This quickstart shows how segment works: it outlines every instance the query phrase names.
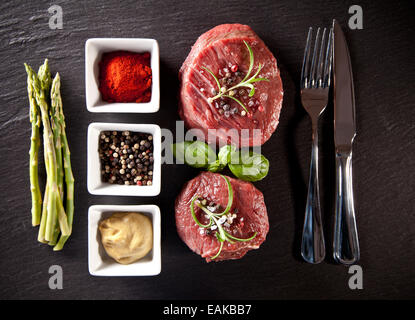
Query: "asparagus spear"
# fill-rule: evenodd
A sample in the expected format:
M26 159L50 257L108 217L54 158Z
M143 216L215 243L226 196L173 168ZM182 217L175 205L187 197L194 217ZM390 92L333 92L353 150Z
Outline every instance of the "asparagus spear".
M52 107L56 112L56 117L59 121L61 138L62 146L62 151L64 166L65 175L66 193L66 212L68 219L68 223L71 233L72 229L74 208L74 178L73 176L70 158L70 151L67 139L66 132L65 117L64 119L63 106L60 91L60 77L58 72L54 79L52 84L51 95L51 103ZM54 248L55 251L62 249L65 243L69 237L69 235L64 235L62 234L57 245Z
M53 133L53 140L55 148L56 157L57 177L57 183L59 191L60 196L63 202L64 194L63 181L64 177L64 173L62 165L62 154L61 131L61 126L59 122L59 111L57 106L53 99L51 100L50 117L51 125ZM49 245L54 246L56 245L59 234L59 228L57 223L54 229L52 238L49 242ZM53 88L54 84L52 84L52 90L53 92ZM51 92L51 99L53 93Z
M47 208L49 195L49 191L48 184L46 184L44 198L42 210L42 215L39 229L38 236L38 241L42 243L47 243L47 241L45 239L46 226L47 214Z
M52 83L51 102L50 114L51 116L51 125L53 133L53 140L55 148L56 157L57 171L57 181L60 194L63 199L63 180L64 174L62 166L62 157L61 126L59 120L59 109L56 103L54 103L55 100L52 95L54 94L54 88L57 84L54 84L56 80L56 76L54 82Z
M32 125L31 144L29 153L30 161L30 179L32 202L32 225L35 226L39 225L41 217L41 213L42 199L41 193L39 185L38 174L38 157L40 142L40 134L39 130L41 122L38 108L30 81L29 75L27 80L28 86L28 95L30 106L30 121Z
M44 212L45 215L43 229L40 229L39 237L38 237L41 242L53 241L53 236L58 228L57 217L54 211L49 215L47 209L49 204L51 203L52 207L57 204L50 202L55 202L54 195L49 193L49 183L47 181L46 185L45 198L44 203L46 204ZM51 85L52 80L47 58L44 63L44 64L40 66L38 72L38 76L42 92L44 95L46 101L48 101L49 94L49 90ZM45 162L47 173L47 180L48 180L50 179L49 154L46 152L44 154L45 158ZM46 149L46 140L44 138L45 147L45 151ZM60 165L57 161L57 167ZM49 113L52 111L48 108Z
M48 211L47 209L50 202L49 199L50 195L49 194L49 185L48 181L47 181L45 190L43 206L42 211L42 215L41 224L39 229L38 240L43 243L47 243L45 238L46 232L46 224L47 222L51 223L51 216L48 217ZM48 63L48 59L45 60L44 64L39 67L38 72L38 76L43 92L45 95L45 99L47 99L49 92L48 93L52 81ZM48 153L44 151L44 162L46 166L47 173L49 172L48 159ZM47 180L49 179L49 174L47 174ZM58 223L52 222L56 225Z
M44 130L43 134L46 157L46 167L48 178L47 186L48 190L47 219L46 223L45 240L48 241L52 240L56 219L58 218L62 235L69 235L70 231L66 220L61 217L66 216L63 210L62 202L57 183L57 174L56 155L53 140L53 133L50 124L48 113L47 93L45 94L46 88L48 91L48 83L44 81L40 81L37 75L29 65L25 64L26 72L28 73L29 85L31 85L37 103L40 109L42 122ZM43 72L46 79L49 72L47 61L46 59L43 69L39 70L39 74Z
M44 98L46 101L49 97L49 92L52 82L52 78L49 67L48 60L49 59L45 59L44 64L39 67L37 76L39 80L40 84L41 90L43 90Z

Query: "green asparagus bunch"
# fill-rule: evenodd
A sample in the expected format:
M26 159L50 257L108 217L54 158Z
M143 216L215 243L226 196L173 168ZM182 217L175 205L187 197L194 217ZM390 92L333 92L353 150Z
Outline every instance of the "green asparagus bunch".
M32 68L26 64L28 94L30 106L30 120L32 124L32 130L30 154L30 177L32 200L32 224L35 226L40 224L38 241L54 246L54 250L61 250L72 232L72 228L74 208L74 180L72 172L69 147L66 135L65 122L60 91L60 77L58 72L52 82L47 58L44 63L39 69L38 73L34 72ZM47 176L46 186L43 199L43 207L38 178L38 157L40 142L40 130L41 124L43 128L44 158ZM65 208L63 204L66 195Z

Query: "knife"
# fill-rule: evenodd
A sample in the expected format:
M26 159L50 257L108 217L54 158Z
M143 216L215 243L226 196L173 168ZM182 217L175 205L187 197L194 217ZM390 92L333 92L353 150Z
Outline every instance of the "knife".
M351 62L347 43L343 32L337 21L333 19L333 34L334 40L333 51L334 63L333 61L334 83L334 131L336 166L336 201L335 224L333 247L333 252L334 258L338 263L349 265L356 263L360 257L360 251L356 224L353 195L352 174L352 144L356 134L355 115L355 101Z

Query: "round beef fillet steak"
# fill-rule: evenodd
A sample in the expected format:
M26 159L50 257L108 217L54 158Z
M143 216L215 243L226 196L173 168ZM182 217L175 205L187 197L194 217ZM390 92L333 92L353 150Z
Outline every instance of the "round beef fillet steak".
M199 129L194 132L197 137L210 143L232 144L238 147L257 146L261 145L268 140L277 127L283 98L283 91L281 78L276 59L264 43L249 26L238 24L224 24L216 27L201 35L194 45L180 70L179 76L181 81L179 113L187 128ZM256 93L250 98L248 94L250 89L242 87L233 91L234 96L244 104L249 113L244 116L245 111L243 107L230 98L217 99L209 102L207 98L212 98L217 93L218 87L214 77L203 68L209 69L218 78L222 85L229 89L241 81L248 72L250 61L249 51L244 41L252 48L254 59L254 66L250 76L254 75L260 63L262 67L258 77L268 78L268 81L261 81L253 83ZM217 129L213 134L208 135L208 129Z
M203 172L193 179L186 183L176 200L175 205L175 215L178 234L191 250L205 258L207 262L212 261L211 257L214 257L220 249L220 244L215 235L217 230L212 230L199 227L193 218L191 212L190 207L193 197L197 196L207 200L208 207L214 203L218 209L216 212L223 212L228 203L228 189L226 181L220 174L208 172ZM250 249L258 249L265 239L269 229L269 225L266 207L264 201L263 194L250 183L240 180L228 177L233 191L233 202L230 212L235 217L229 226L224 226L225 231L238 238L248 238L252 236L257 232L257 235L252 240L244 242L235 241L233 244L225 240L221 253L214 261L237 259L242 258ZM203 224L207 224L209 221L202 210L194 204L196 217Z

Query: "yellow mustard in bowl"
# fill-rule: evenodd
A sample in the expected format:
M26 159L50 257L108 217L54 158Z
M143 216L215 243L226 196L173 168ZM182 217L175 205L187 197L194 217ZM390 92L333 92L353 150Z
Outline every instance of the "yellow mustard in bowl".
M101 235L101 240L105 250L109 256L121 264L130 264L146 256L151 250L153 246L153 228L150 218L140 213L134 213L123 212L119 213L115 213L108 218L99 222L99 228Z

